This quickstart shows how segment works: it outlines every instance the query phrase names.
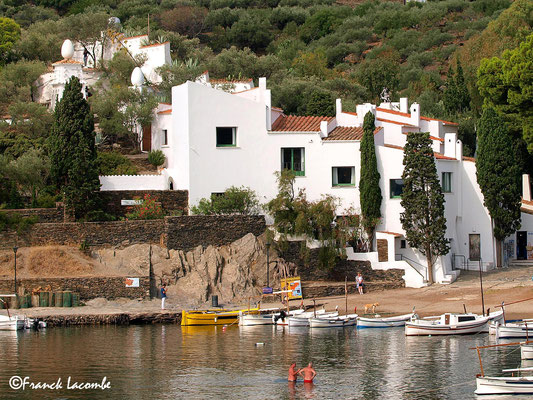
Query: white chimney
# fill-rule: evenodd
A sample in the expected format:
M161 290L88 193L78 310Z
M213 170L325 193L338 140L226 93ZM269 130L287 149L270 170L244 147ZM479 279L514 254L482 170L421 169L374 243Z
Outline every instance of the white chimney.
M336 98L336 118L339 118L339 116L342 112L342 101L339 97L337 100Z
M362 126L364 122L364 119L367 113L371 111L374 116L376 115L376 106L369 103L366 103L361 105L357 105L356 110L357 117L359 125Z
M321 138L329 137L328 136L328 121L321 121L320 124L320 134Z
M259 80L259 88L262 90L266 90L267 86L266 81L266 77L260 77Z
M531 191L530 178L529 174L523 174L522 177L522 192L523 190L522 196L523 200L527 201L531 201Z
M268 131L271 130L272 126L272 117L271 96L271 90L265 90L264 97L266 113L266 128Z
M420 124L420 105L417 103L413 103L410 108L411 116L411 124L418 127Z
M446 133L444 136L444 156L454 158L456 158L456 144L457 138L455 133Z
M400 112L404 113L408 113L409 112L408 103L408 98L404 97L405 98L400 98Z

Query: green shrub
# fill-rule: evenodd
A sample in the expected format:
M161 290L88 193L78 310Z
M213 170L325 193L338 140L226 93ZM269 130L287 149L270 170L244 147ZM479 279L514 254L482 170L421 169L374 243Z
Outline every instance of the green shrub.
M162 166L165 162L166 158L162 150L153 150L155 151L150 151L148 155L148 159L149 163L156 167Z
M252 215L256 215L259 211L259 202L256 193L248 187L238 187L232 186L226 190L223 194L212 194L210 199L204 198L200 200L198 205L191 208L192 214L203 215L237 214Z
M111 221L116 221L117 219L118 218L113 215L109 214L101 210L92 210L86 214L82 221L85 222L92 222Z
M44 194L39 196L36 200L35 205L38 208L54 208L56 205L56 201L58 201L58 196L56 196L48 194Z
M0 212L0 232L6 230L16 230L20 234L25 232L34 224L38 221L38 217L34 216L30 217L23 217L19 214L15 213Z
M99 152L97 157L97 161L99 169L99 175L134 175L138 173L137 169L130 159L119 153L115 151L111 152Z

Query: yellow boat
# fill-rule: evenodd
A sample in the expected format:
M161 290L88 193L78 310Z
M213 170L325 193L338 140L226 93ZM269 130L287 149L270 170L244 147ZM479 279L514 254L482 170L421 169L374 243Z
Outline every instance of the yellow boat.
M240 312L251 313L255 314L259 312L259 308L246 309L238 310L231 310L219 309L215 310L211 309L207 310L197 310L189 311L183 310L181 324L183 326L206 325L224 325L237 324L238 318Z

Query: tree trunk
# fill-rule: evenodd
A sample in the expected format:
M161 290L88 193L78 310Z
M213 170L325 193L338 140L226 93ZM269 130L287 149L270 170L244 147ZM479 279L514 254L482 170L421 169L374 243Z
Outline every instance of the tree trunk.
M426 248L426 254L428 273L428 282L430 285L434 283L433 280L433 259L431 255L431 247L429 246L427 247Z
M496 266L497 268L501 268L502 266L502 241L497 239L495 239L496 243Z

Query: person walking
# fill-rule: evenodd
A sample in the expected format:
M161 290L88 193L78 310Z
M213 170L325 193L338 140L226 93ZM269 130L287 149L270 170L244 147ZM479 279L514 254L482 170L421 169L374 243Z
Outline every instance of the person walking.
M358 290L359 294L361 294L361 296L364 292L363 291L363 278L360 272L359 271L356 277L356 287Z
M163 284L161 290L161 309L164 310L165 308L165 302L167 297L166 292L166 284Z
M84 48L83 57L84 62L84 66L87 66L87 62L89 53L87 49L88 48Z

